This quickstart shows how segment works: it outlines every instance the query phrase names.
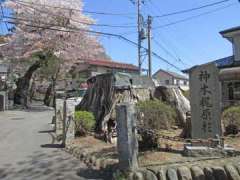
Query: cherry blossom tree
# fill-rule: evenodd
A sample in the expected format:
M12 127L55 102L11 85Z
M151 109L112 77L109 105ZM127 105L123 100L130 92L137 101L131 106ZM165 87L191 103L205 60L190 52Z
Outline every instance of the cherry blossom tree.
M59 74L66 74L77 61L84 58L89 59L110 59L106 54L104 49L95 35L89 33L91 25L95 23L93 19L83 14L83 4L82 0L7 0L4 5L12 9L13 13L11 17L5 17L7 21L14 24L14 31L8 38L8 44L0 48L1 53L7 60L11 59L12 64L16 67L27 72L31 69L34 64L39 63L31 56L37 52L44 52L42 53L51 52L55 56L62 60ZM25 87L19 81L17 90L23 90L25 91L29 89L29 83L25 83ZM37 67L28 77L27 81L31 80L32 74L39 68L41 68L41 63ZM24 94L22 97L26 99L27 93L17 92L15 94ZM29 66L22 66L23 62L29 62ZM19 100L15 103L24 102L26 101ZM41 61L40 57L37 61ZM27 75L25 74L23 78Z

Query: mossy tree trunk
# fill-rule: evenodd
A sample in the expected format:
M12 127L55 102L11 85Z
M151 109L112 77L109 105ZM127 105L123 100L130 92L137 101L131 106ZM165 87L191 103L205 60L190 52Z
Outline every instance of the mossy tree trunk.
M32 77L36 70L38 70L42 65L47 64L49 57L49 51L43 52L45 51L39 51L41 52L36 52L36 53L32 55L32 59L37 58L37 59L28 69L24 75L24 76L19 78L16 83L17 87L15 91L14 98L14 104L16 105L20 105L26 108L30 107L29 106L30 94L30 84Z
M14 104L19 105L21 105L27 108L28 108L29 104L29 91L30 81L34 72L39 68L41 67L41 63L40 60L38 60L32 65L30 67L27 71L23 77L19 78L16 84L17 86L17 88L14 95Z

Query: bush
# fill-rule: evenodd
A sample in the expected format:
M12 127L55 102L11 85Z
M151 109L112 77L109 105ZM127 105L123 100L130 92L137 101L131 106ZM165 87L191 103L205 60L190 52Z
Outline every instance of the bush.
M186 91L182 91L183 95L189 100L190 100L190 91L188 90Z
M76 135L86 135L86 133L93 129L95 125L95 118L93 114L93 113L85 111L76 111L75 114L75 121Z
M170 106L158 100L147 100L149 101L139 102L138 101L137 106L139 110L139 118L141 125L145 128L157 130L163 129L167 129L171 128L171 126L175 124L177 118L176 111Z
M234 106L232 107L231 107L225 110L224 111L222 115L222 121L227 135L228 134L237 134L240 128L240 106Z

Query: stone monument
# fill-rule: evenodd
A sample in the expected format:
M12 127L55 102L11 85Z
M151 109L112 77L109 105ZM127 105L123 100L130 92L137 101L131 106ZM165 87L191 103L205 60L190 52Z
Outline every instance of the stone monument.
M138 146L136 124L136 120L135 105L130 103L122 103L116 106L117 127L117 131L118 135L117 144L119 159L119 165L120 169L125 170L136 170L138 167L138 162L137 158L138 154Z
M190 93L191 115L191 137L192 139L191 144L186 144L184 150L184 155L189 156L214 156L212 155L220 156L225 153L223 146L223 143L220 137L222 136L221 123L221 85L219 79L219 70L214 63L209 63L199 66L193 67L190 71Z
M76 103L75 100L71 100L69 99L64 102L64 112L63 131L63 144L64 146L69 144L75 137L75 126L74 122L75 106Z
M190 97L192 126L191 135L193 139L206 139L210 138L214 139L220 136L222 136L221 125L221 85L218 78L219 74L219 70L214 63L209 63L204 65L195 67L191 69L190 76Z

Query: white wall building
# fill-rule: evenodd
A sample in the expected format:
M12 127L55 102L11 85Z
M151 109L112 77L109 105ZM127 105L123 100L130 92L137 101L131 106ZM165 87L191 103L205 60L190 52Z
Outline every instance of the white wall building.
M170 86L175 86L184 87L188 88L189 86L189 81L188 77L185 76L177 73L160 69L153 75L154 80L155 79L159 85Z

